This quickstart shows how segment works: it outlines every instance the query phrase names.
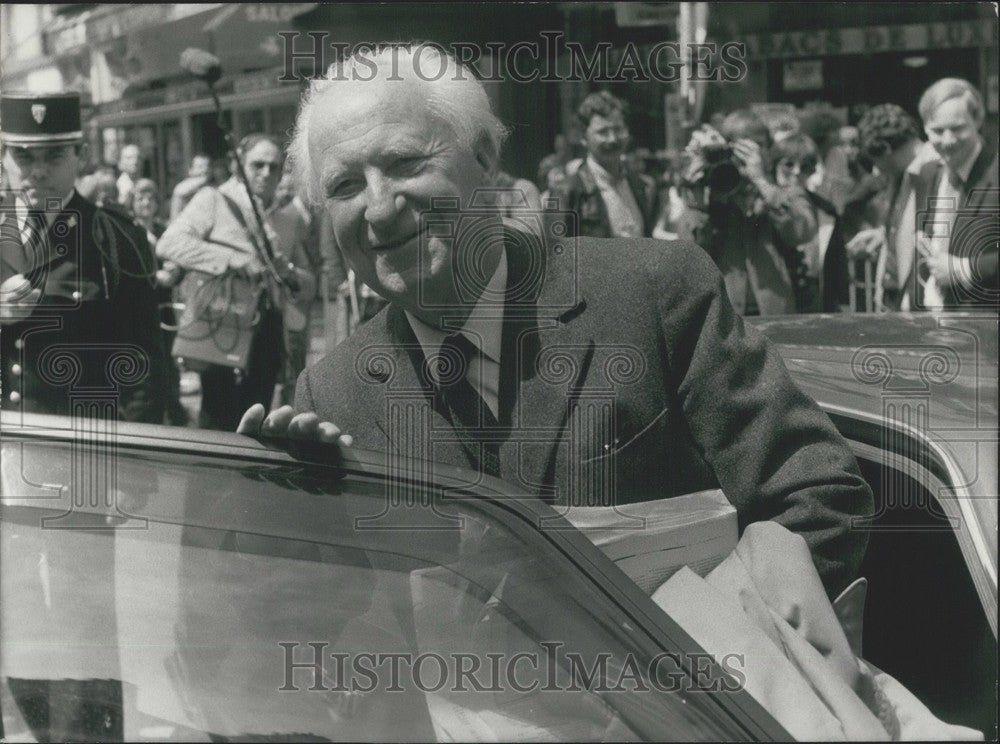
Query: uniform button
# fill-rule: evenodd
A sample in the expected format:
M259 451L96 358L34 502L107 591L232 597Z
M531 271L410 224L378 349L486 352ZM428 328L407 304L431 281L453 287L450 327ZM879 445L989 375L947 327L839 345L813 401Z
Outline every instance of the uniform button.
M73 291L72 294L72 299L75 301L79 301L81 297L81 293L78 291Z
M23 339L19 338L15 340L15 348L19 350L23 349L24 345Z
M15 363L11 367L11 373L15 376L20 376L22 372L22 369L20 365Z
M21 400L21 394L17 391L12 391L9 396L10 401L15 404L19 403Z

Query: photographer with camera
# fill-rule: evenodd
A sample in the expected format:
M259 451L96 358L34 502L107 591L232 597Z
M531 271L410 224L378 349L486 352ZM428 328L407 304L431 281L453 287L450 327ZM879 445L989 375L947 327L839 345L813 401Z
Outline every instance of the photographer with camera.
M684 176L687 209L678 222L679 238L697 241L712 257L723 274L730 301L741 315L770 315L796 312L795 294L786 259L797 257L797 247L815 237L817 226L813 209L801 185L778 186L768 178L765 164L770 144L770 134L764 123L749 110L732 112L722 121L721 132L706 125L694 132L686 151L690 160Z

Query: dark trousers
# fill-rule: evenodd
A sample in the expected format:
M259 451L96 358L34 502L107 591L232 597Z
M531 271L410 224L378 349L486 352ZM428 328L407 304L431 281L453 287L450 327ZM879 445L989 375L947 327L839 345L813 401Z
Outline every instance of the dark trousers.
M299 375L305 367L310 338L307 324L306 330L299 332L286 331L284 336L285 346L285 361L282 372L282 386L279 399L282 405L293 405L296 382Z
M199 420L199 428L234 432L244 412L255 403L261 403L268 411L273 397L276 380L283 363L284 348L282 315L278 310L270 309L263 313L252 343L247 369L239 375L233 368L213 365L201 374L202 398Z
M167 353L166 368L166 387L165 391L166 417L166 423L177 426L184 426L187 422L187 414L180 400L180 369L176 360L171 353L176 335L176 331L163 329L162 334L164 346Z

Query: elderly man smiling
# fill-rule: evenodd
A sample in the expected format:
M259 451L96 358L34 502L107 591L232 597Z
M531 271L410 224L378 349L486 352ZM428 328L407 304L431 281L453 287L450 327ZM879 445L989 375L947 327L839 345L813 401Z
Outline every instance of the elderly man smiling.
M240 433L316 439L453 465L504 478L516 489L559 504L629 503L721 486L738 511L741 527L758 520L775 520L805 537L829 592L839 591L855 574L867 543L864 531L850 530L851 518L872 513L872 496L846 446L826 416L794 386L775 351L735 315L713 262L697 245L637 239L568 239L553 233L542 239L512 228L476 201L497 165L503 126L491 112L484 90L469 71L430 47L390 47L374 56L349 60L314 85L301 110L291 154L313 198L323 205L344 255L360 278L390 301L388 308L300 376L295 404L267 415L259 405L246 411Z

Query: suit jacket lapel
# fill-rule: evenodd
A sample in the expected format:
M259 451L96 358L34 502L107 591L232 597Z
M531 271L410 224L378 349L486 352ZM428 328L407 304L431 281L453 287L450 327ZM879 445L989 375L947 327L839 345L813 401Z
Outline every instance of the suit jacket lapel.
M391 304L385 315L387 335L392 341L387 349L371 350L376 353L389 353L392 357L393 374L383 385L376 387L380 399L373 404L382 406L382 413L376 419L386 441L386 451L416 461L429 460L468 469L471 464L462 446L453 435L451 425L435 397L434 388L426 371L424 353L403 310Z
M996 153L984 144L961 190L961 207L977 208L981 206L986 195L982 192L970 193L973 189L979 189L991 185L995 187L997 183L997 174L991 174L987 171L995 162Z
M932 197L936 195L943 165L938 161L932 161L924 166L919 175L913 179L913 184L915 200L915 218L919 221L922 214L928 216L933 210ZM923 225L915 224L906 228L915 230L923 229Z
M520 489L554 500L559 497L552 484L567 467L568 449L563 441L571 404L571 393L585 376L589 357L593 352L593 340L573 339L568 327L586 308L585 300L577 295L571 256L564 256L561 262L554 259L550 247L535 237L513 235L506 241L508 261L508 283L501 362L500 400L500 423L510 429L508 441L501 449L501 471L506 480Z
M649 235L652 230L652 222L657 216L652 214L653 206L653 200L647 185L643 180L639 174L630 171L627 175L627 180L639 206L641 213L643 231L644 235Z
M586 309L586 302L576 295L576 278L571 268L553 265L549 246L535 237L509 231L507 242L508 277L502 340L498 422L508 433L500 452L502 477L517 488L553 499L557 497L551 483L568 467L566 443L562 443L573 393L585 377L589 359L593 354L593 340L576 338L571 344L568 328ZM361 354L391 354L393 373L383 373L383 384L370 386L372 398L364 408L379 412L375 417L389 453L398 457L428 460L469 469L472 464L435 397L433 385L426 373L424 353L403 310L391 304L385 314L387 349L363 350ZM572 263L572 256L566 256L563 263Z

